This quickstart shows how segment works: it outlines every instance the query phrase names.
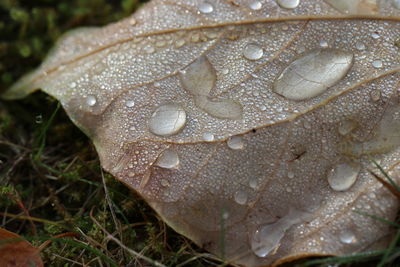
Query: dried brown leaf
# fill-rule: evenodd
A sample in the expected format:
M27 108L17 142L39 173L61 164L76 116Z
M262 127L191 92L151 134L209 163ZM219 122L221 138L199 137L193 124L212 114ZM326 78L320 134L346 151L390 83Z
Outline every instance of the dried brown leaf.
M290 0L226 0L210 1L196 0L176 1L154 0L130 17L103 28L78 30L65 36L40 68L17 83L5 96L9 98L21 97L37 88L41 88L58 99L76 124L92 138L104 168L143 196L168 224L203 247L230 261L251 266L258 266L304 255L342 255L367 249L388 232L389 226L352 211L356 209L390 220L394 219L398 206L397 199L370 174L370 158L377 160L396 180L399 176L400 146L399 61L400 11L396 1L386 0L331 1L309 0L294 1Z
M43 263L40 257L39 253L39 249L34 247L18 235L1 228L0 229L0 266L9 267L28 267L32 266L39 267L43 267Z

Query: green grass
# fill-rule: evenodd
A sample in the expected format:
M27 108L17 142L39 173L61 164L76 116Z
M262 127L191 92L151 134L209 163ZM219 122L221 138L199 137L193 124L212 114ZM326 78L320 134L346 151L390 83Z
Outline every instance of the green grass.
M53 240L42 252L43 261L52 266L145 266L161 264L168 266L216 266L221 264L188 240L167 227L142 199L108 174L102 172L96 152L87 137L74 126L54 99L42 93L36 93L26 99L10 102L0 101L0 212L1 226L28 238L37 246L48 240ZM104 25L129 15L145 1L133 0L110 1L102 0L0 0L0 91L6 89L23 74L33 69L40 63L59 36L68 29L91 25ZM391 263L399 253L399 230L396 237L387 250L348 256L319 259L297 264L301 266L326 266L337 263L349 266L356 262L363 264L367 262L373 266ZM75 233L78 237L62 237L66 233Z

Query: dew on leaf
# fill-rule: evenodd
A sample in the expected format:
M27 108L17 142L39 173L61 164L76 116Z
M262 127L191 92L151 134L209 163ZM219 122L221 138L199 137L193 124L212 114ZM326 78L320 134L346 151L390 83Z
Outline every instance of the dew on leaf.
M383 63L382 60L378 59L379 60L374 60L372 63L372 64L374 68L378 68L378 69L383 67Z
M204 2L199 5L199 10L200 12L205 14L212 13L214 9L214 8L211 4L207 2Z
M357 242L356 236L355 235L352 231L348 230L344 230L339 234L339 238L342 243L348 244L352 244Z
M300 101L312 98L324 93L327 89L335 84L343 78L347 74L351 67L353 62L353 53L335 49L317 49L309 52L289 64L289 66L285 68L275 81L274 86L274 91L279 94L290 100Z
M259 45L255 44L247 44L244 49L243 51L243 55L246 59L251 60L257 60L261 59L264 53L262 48Z
M241 205L247 204L246 203L248 199L248 195L246 191L242 190L239 190L235 192L234 197L235 202Z
M180 105L174 104L168 104L158 107L149 120L149 130L154 134L160 136L169 136L174 135L180 132L184 127L186 123L186 113L184 109Z
M256 10L260 10L262 7L262 3L259 1L255 1L251 2L249 6L251 8L249 9Z
M240 150L244 148L244 144L242 136L233 136L227 140L227 143L228 147L234 150Z
M170 169L177 168L180 162L179 157L175 149L169 148L162 152L161 154L157 159L154 165L158 166L162 168Z
M339 163L329 171L328 176L328 182L331 188L336 191L345 191L349 189L356 181L361 169L360 165L356 163Z
M89 95L86 97L86 101L87 105L92 107L92 106L96 105L97 101L96 97L93 95Z
M297 7L298 7L299 3L300 5L300 0L277 0L277 3L283 8L289 9L293 9Z

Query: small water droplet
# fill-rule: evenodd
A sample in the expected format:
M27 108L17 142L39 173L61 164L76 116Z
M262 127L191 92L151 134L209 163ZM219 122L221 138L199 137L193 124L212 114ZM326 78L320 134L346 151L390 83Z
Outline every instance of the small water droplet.
M294 172L290 171L288 173L288 178L293 179L295 176Z
M227 220L230 216L229 212L224 210L222 214L222 216L223 220Z
M336 191L345 191L349 189L355 182L358 176L361 169L360 165L356 163L340 163L335 166L335 167L331 169L328 175L328 182L331 188Z
M255 1L251 2L249 6L251 8L249 9L256 10L260 10L262 7L262 3L259 1Z
M344 230L339 234L339 238L342 243L349 244L353 244L357 242L357 240L353 232L349 230Z
M153 134L161 136L168 136L176 134L180 132L184 127L186 123L186 113L184 109L180 105L174 104L167 104L161 106L154 112L149 121L149 129Z
M155 163L155 165L160 167L162 168L171 169L176 168L179 164L180 162L179 157L177 153L174 149L169 148L162 152L160 156L157 159Z
M325 40L321 40L323 41L320 41L320 47L325 48L329 47L328 46L328 44Z
M255 189L259 188L258 187L258 179L255 177L253 177L249 179L249 184L250 188Z
M376 39L380 38L380 34L376 32L373 32L371 35L372 38Z
M96 97L92 95L89 95L86 97L86 101L87 105L92 107L92 106L96 105L97 101Z
M130 20L129 18L129 24L132 26L136 25L137 21L135 18L131 18Z
M129 100L125 102L126 107L131 108L135 106L135 102L133 100Z
M211 4L207 2L204 2L199 5L199 10L201 13L208 14L212 12L213 12L214 8Z
M360 41L357 41L355 45L357 50L362 51L366 49L366 48L365 44Z
M277 0L277 3L283 8L289 9L293 9L297 7L299 5L300 1L301 0Z
M258 60L262 57L264 53L262 48L258 45L256 44L247 44L244 49L243 51L243 55L246 59L253 60Z
M285 68L275 81L274 86L274 92L285 97L290 100L300 101L312 98L324 93L327 89L335 84L343 78L347 74L351 67L353 62L353 55L352 53L335 49L317 49L309 52L290 63L288 67Z
M380 100L381 96L381 91L379 90L372 90L370 94L371 100L375 102Z
M350 120L343 120L339 125L338 130L339 134L343 135L344 136L348 134L353 131L356 127L356 123L354 121Z
M244 148L244 144L242 136L233 136L227 140L227 143L228 147L234 150L240 150Z
M36 116L35 119L35 123L39 124L43 123L43 116L40 114Z
M242 190L239 190L235 193L234 198L235 202L241 205L242 205L246 204L248 197L248 196L247 192L246 192Z
M377 59L379 60L374 60L372 63L373 67L376 68L381 68L383 67L383 63L382 60L381 60Z
M230 72L228 68L223 69L221 72L224 76L225 75L229 74L229 72Z
M215 138L214 134L210 133L204 133L202 137L204 141L209 142L211 142L215 140Z

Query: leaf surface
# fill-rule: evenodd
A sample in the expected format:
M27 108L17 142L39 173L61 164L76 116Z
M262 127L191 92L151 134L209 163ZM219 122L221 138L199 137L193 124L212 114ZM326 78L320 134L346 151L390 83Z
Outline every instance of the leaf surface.
M24 240L18 235L1 228L0 229L0 266L14 267L27 267L29 266L42 267L43 263L41 259L39 254L39 250Z
M398 205L396 198L367 171L374 168L370 160L375 158L394 179L399 178L400 146L399 62L400 12L395 1L339 1L305 0L299 1L283 0L275 1L221 0L208 2L197 0L176 1L154 0L128 18L102 28L77 30L66 35L39 69L24 78L5 94L5 98L17 98L39 88L59 99L73 121L93 140L104 168L139 193L174 229L194 240L197 244L227 260L249 266L260 266L302 255L340 255L371 249L375 243L389 233L389 226L353 211L358 210L390 220L394 220Z

